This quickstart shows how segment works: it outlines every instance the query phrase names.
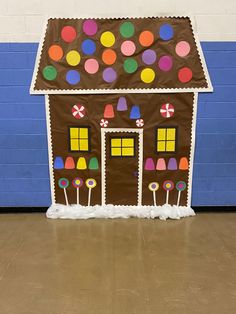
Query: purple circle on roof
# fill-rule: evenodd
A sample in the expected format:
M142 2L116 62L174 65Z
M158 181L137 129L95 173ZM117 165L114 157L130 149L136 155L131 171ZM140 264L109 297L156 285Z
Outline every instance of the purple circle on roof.
M112 82L117 78L117 74L115 70L113 68L110 67L106 68L103 72L103 77L104 81L108 82L106 83L110 83Z
M148 49L144 51L142 55L142 60L145 64L149 65L153 64L156 60L156 55L155 51L151 49Z
M87 19L89 20L84 21L83 26L83 30L86 35L91 36L96 34L98 29L96 21L91 19Z
M164 72L170 71L173 65L173 60L171 56L162 56L159 61L158 63L159 67L162 71L166 71Z
M78 71L74 70L69 70L66 74L66 80L69 84L74 85L78 83L79 83L80 79L80 75Z

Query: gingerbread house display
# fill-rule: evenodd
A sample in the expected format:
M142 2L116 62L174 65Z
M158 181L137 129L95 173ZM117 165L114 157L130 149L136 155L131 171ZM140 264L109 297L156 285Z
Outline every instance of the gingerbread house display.
M99 18L93 19L71 18L51 18L47 21L39 47L31 87L31 94L45 94L47 121L52 204L46 215L51 218L134 217L144 217L177 218L194 215L191 205L192 173L194 150L197 101L198 92L213 91L202 51L189 17L150 17L148 18Z

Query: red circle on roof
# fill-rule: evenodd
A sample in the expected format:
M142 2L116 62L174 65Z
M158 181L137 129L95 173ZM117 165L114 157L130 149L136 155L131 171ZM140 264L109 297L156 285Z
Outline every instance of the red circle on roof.
M181 68L178 73L178 78L180 82L185 83L189 82L192 78L193 74L191 70L192 69L187 68L189 67L183 67L185 68Z
M70 26L67 26L63 27L61 32L61 36L64 41L69 43L74 41L74 38L75 40L77 33L76 35L76 31L74 27Z

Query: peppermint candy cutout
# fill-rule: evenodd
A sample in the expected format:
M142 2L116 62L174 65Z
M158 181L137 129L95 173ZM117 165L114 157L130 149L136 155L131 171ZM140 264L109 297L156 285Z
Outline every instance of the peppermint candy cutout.
M108 120L104 119L101 119L100 124L101 127L105 127L105 129L108 125Z
M75 105L72 108L72 114L76 119L80 119L84 117L86 113L85 108L83 105L79 104Z
M168 104L163 104L161 107L160 111L161 115L165 118L169 118L173 116L175 111L174 108L175 107L171 104L167 103Z
M136 122L136 126L139 127L143 127L144 125L144 120L142 119L137 119Z

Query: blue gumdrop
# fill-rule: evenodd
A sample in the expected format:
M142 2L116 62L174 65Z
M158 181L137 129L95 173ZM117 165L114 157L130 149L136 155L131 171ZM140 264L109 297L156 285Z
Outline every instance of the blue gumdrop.
M54 161L54 169L63 169L64 167L64 163L62 157L57 156Z
M140 110L139 106L133 105L135 106L132 106L130 114L130 119L137 119L141 118Z

